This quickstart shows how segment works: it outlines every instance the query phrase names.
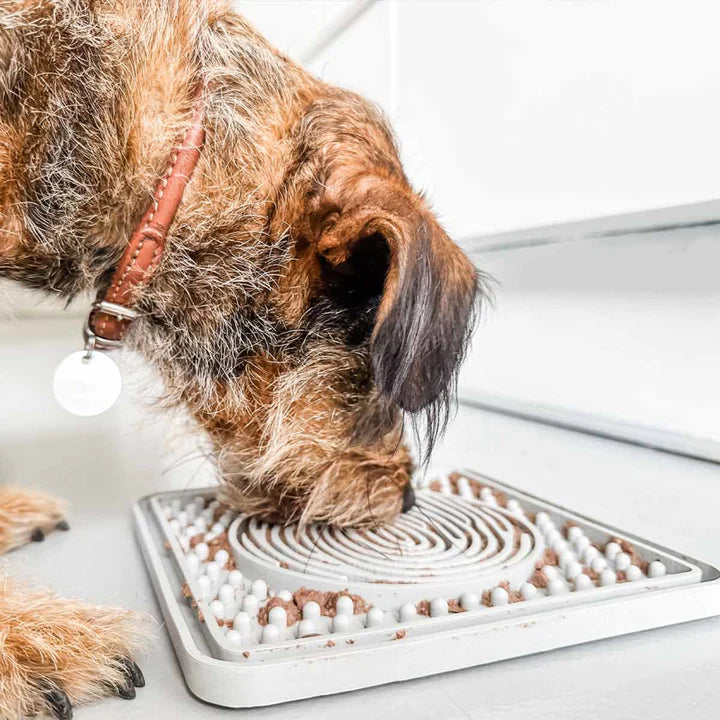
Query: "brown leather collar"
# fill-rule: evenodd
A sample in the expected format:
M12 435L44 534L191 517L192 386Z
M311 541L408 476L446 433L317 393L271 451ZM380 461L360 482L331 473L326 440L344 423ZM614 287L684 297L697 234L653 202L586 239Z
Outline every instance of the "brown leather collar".
M152 202L134 231L103 298L94 304L85 327L85 339L89 349L113 349L121 344L130 325L137 314L134 307L139 291L148 284L162 257L168 231L175 217L187 185L197 164L205 138L204 115L204 103L198 92L191 124L180 144L173 149L170 155L167 169L155 189Z

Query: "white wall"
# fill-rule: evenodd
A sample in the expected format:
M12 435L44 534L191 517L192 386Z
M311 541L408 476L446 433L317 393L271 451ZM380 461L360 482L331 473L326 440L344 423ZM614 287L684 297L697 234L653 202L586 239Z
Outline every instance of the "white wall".
M410 141L427 166L420 183L430 185L437 209L458 238L501 230L698 201L716 197L720 189L720 140L720 45L716 40L720 21L720 4L714 0L674 0L477 2L392 0L380 3L311 65L325 77L377 98L402 124L401 139Z
M481 323L460 380L460 393L519 399L524 404L557 407L578 413L715 442L720 446L720 281L720 228L697 228L517 249L479 255L478 263L498 279L498 301Z

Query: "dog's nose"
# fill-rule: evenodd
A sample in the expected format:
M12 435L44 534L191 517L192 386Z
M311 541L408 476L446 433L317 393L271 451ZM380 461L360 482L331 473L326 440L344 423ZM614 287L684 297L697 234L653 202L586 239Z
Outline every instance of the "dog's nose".
M416 503L416 497L412 486L410 482L408 482L405 487L403 491L403 498L402 513L406 513L414 507Z

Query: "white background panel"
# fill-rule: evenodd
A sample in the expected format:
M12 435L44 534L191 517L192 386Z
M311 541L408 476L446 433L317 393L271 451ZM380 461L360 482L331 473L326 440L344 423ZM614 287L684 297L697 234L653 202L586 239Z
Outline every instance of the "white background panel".
M624 422L720 441L720 283L716 280L720 259L720 232L716 229L695 229L511 250L478 255L478 265L496 277L497 303L489 309L477 330L471 354L462 372L460 389L513 397Z
M720 25L720 4L706 0L679 3L665 0L546 2L394 1L371 11L375 19L388 14L386 29L373 22L357 22L312 65L329 79L377 98L401 123L400 138L422 156L428 168L418 180L432 190L437 208L457 237L716 198L720 185L716 169L720 156L715 130L720 122L720 76L716 71L720 57L714 29ZM391 62L382 69L387 52Z

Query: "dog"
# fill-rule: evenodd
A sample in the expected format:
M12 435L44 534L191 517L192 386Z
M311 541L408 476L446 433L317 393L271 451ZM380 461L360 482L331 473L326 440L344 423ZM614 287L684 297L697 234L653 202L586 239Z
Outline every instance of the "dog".
M69 300L80 293L106 289L139 217L147 208L171 150L193 114L193 90L201 82L205 144L169 232L165 250L150 282L138 288L133 301L138 314L124 342L147 358L162 375L166 403L184 406L212 443L221 476L220 497L228 507L277 522L319 522L358 527L387 523L412 504L413 461L402 437L405 417L422 430L427 456L447 421L456 377L480 304L487 293L484 277L440 226L424 198L413 190L402 169L392 131L379 109L354 93L327 85L282 55L225 3L201 0L0 0L0 276ZM110 693L132 698L144 681L135 661L142 633L137 616L124 610L94 607L21 588L6 577L0 587L0 716L12 718L46 712L68 719L75 705ZM9 550L64 525L62 502L39 493L7 488L0 492L0 550Z

